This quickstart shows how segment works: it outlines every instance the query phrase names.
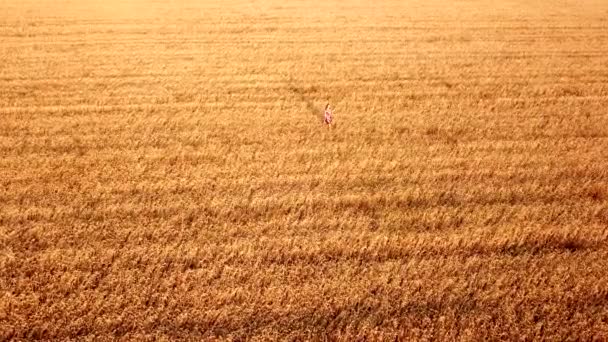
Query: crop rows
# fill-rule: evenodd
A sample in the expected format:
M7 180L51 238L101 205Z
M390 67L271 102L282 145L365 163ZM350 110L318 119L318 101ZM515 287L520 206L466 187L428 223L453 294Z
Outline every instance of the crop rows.
M603 1L561 2L526 1L366 1L280 2L272 0L155 2L149 1L5 1L0 4L0 339L243 340L325 339L340 340L608 340L608 68L608 5ZM329 129L321 124L322 107L329 101L335 108L336 127Z

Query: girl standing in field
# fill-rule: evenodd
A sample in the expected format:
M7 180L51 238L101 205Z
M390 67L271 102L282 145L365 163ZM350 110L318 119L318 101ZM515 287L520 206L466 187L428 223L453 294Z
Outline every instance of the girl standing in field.
M329 103L327 103L324 113L324 122L330 129L332 124L333 118L333 112L331 108Z

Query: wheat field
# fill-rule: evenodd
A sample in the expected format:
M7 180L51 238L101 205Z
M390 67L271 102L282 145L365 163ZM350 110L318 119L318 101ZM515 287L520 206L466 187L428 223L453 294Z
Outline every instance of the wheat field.
M608 3L604 0L337 1L219 0L194 1L4 0L0 4L0 340L464 340L608 340ZM335 107L335 126L328 130L319 118L327 101Z

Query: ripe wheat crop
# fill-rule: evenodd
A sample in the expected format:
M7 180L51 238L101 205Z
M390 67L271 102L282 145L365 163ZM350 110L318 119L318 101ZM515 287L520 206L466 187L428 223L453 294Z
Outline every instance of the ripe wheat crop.
M54 339L191 340L608 340L608 2L602 0L566 1L473 0L469 1L365 1L355 0L295 1L261 0L198 1L4 0L0 3L0 340ZM335 128L322 125L322 109L328 101L335 107Z

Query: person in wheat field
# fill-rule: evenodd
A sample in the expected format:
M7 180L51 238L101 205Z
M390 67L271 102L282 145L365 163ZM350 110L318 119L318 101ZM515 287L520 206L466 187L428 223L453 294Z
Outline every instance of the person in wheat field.
M329 103L327 103L327 104L324 111L324 123L330 128L332 127L333 115L333 111L331 108Z

